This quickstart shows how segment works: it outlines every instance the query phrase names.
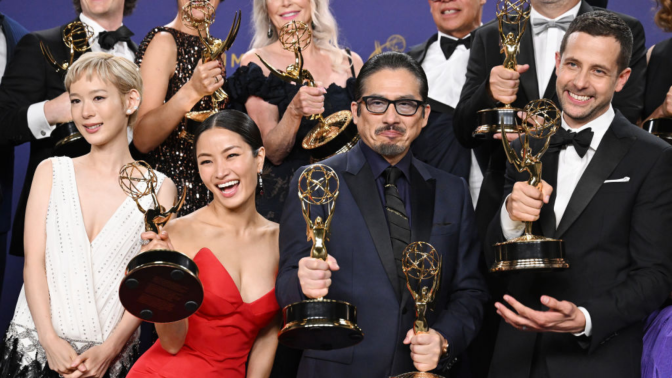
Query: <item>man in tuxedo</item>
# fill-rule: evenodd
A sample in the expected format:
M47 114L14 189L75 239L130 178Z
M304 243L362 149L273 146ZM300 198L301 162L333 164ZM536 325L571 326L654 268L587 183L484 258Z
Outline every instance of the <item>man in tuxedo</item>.
M480 250L468 188L464 180L421 162L413 157L409 146L428 121L430 108L427 104L427 79L420 65L406 54L388 52L373 57L363 66L357 79L354 102L350 108L362 140L349 152L335 156L323 162L334 169L341 182L327 246L330 255L327 261L309 258L311 243L306 241L306 227L297 195L289 196L280 223L280 265L275 294L281 307L309 298L323 297L341 300L357 305L358 323L365 336L361 343L352 347L329 351L307 350L302 355L298 377L385 377L415 370L445 370L451 366L455 357L463 352L478 331L487 294L482 276L477 267ZM412 241L425 241L434 246L443 259L440 286L434 304L434 311L426 311L430 333L414 335L413 328L415 316L413 299L406 287L406 280L401 265L402 250ZM313 207L312 213L325 219L324 209ZM290 186L296 189L302 169L299 169Z
M61 62L68 61L70 53L63 41L62 33L66 25L28 34L19 41L12 59L8 64L0 88L0 145L14 146L30 142L30 155L26 176L13 225L10 253L19 256L23 256L23 236L25 208L35 169L41 161L52 156L55 143L50 136L56 125L71 121L70 101L63 84L64 72L58 72L45 58L40 47L40 41L49 49L56 61ZM74 2L76 11L81 12L77 19L93 29L93 35L88 41L90 51L102 51L125 57L133 62L137 47L130 39L132 32L122 25L122 16L131 14L137 0L115 0L95 1L83 0ZM13 165L13 159L1 163L7 166Z
M420 135L412 144L412 150L415 157L428 164L468 180L473 203L476 203L483 176L475 155L471 150L461 146L455 137L452 124L455 107L459 100L461 90L466 80L467 65L471 43L471 32L481 25L482 10L485 0L428 0L431 13L438 31L425 42L411 48L408 54L422 65L429 81L429 103L432 109L427 126L423 129Z
M0 181L0 293L2 292L3 280L5 268L8 233L11 227L12 193L14 150L13 146L6 146L0 143ZM13 57L15 48L18 42L28 31L18 23L9 17L0 13L0 83L1 83L7 64Z
M499 206L502 196L504 171L506 159L500 140L482 140L474 138L472 134L476 127L478 110L496 108L506 102L522 109L528 102L541 98L547 98L558 104L558 99L555 92L554 55L559 49L561 40L570 21L577 16L595 10L584 0L531 0L531 15L521 41L520 52L517 58L518 68L516 72L507 71L502 65L505 56L500 52L500 36L496 20L474 31L467 74L467 80L462 92L460 101L456 109L454 126L456 138L467 148L479 148L483 160L487 162L483 182L476 209L478 228L484 235ZM646 64L646 53L644 29L639 21L629 16L618 14L630 27L633 33L634 46L629 65L632 69L631 78L623 89L615 94L612 105L632 122L636 122L642 112Z
M664 302L672 289L672 248L667 237L672 224L672 146L636 127L611 105L613 95L625 86L633 71L627 66L632 47L632 33L627 24L613 12L597 11L580 15L569 27L556 58L556 94L563 108L562 126L552 138L550 147L542 159L544 181L540 189L527 184L528 174L518 172L511 164L507 165L505 194L508 194L488 232L488 245L522 235L525 221L534 221L534 234L563 240L569 268L560 272L526 272L510 277L507 296L495 307L505 323L500 328L490 373L491 378L566 377L639 377L644 319ZM494 252L486 255L491 264L494 259ZM521 147L518 142L514 142L514 149Z

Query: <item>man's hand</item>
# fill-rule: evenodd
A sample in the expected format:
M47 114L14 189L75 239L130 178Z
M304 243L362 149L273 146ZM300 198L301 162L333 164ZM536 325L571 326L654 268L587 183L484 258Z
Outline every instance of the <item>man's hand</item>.
M511 195L507 198L506 207L508 213L511 220L515 221L532 222L539 219L540 212L542 205L549 202L553 189L549 184L542 180L542 187L541 191L536 187L530 185L526 182L519 182L515 183Z
M489 82L489 90L492 97L495 100L505 104L512 104L517 98L517 94L520 83L520 75L529 70L529 65L518 65L515 71L508 70L501 65L495 67L491 70Z
M428 333L423 333L415 334L414 330L410 329L407 333L406 337L403 342L405 344L410 344L411 355L415 368L422 372L430 371L436 368L440 359L444 340L443 336L433 329L430 328Z
M584 332L586 325L586 320L582 311L573 303L566 301L558 301L551 297L545 295L541 297L541 303L550 309L547 311L535 311L523 305L509 295L505 295L504 298L508 304L512 306L516 312L511 311L504 305L498 302L495 305L498 314L508 323L518 330L540 332L573 333L579 333Z
M303 293L307 297L312 299L324 297L328 294L328 289L331 284L331 272L336 271L340 269L335 258L329 255L326 261L309 257L302 258L299 262L298 276Z
M47 122L52 125L69 122L73 120L71 109L71 104L70 100L69 93L65 92L53 99L46 102L44 106L44 111Z

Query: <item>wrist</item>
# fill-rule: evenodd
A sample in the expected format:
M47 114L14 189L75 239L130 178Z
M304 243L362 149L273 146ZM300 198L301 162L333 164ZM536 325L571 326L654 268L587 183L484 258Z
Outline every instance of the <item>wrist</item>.
M47 331L42 333L38 332L38 339L39 343L43 346L51 344L60 338L55 332L53 329L49 331Z
M190 111L196 103L198 103L206 95L201 95L195 87L192 81L190 79L179 91L183 91L186 101L186 107L185 105L186 112Z

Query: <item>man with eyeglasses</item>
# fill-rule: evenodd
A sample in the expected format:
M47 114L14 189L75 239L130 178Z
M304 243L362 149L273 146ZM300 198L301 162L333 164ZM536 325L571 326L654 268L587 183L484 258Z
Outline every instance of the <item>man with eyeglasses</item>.
M350 151L322 162L335 170L341 182L327 247L330 255L327 261L309 258L311 243L306 241L306 230L298 196L289 196L280 223L280 267L276 285L276 296L281 307L309 298L324 297L348 302L357 306L357 323L364 333L364 340L354 347L328 351L307 350L303 353L298 377L387 377L415 370L436 372L443 375L470 343L480 327L484 303L488 298L483 278L478 269L480 246L474 222L474 214L465 180L430 166L414 158L409 148L427 122L431 108L427 105L428 87L426 76L420 65L406 54L388 52L373 57L363 66L357 79L354 102L350 106L362 140ZM415 303L407 287L401 264L402 251L410 242L426 241L436 248L442 259L441 282L431 311L426 311L430 330L427 334L414 334ZM298 187L299 169L289 187ZM316 215L324 216L322 209L315 209Z

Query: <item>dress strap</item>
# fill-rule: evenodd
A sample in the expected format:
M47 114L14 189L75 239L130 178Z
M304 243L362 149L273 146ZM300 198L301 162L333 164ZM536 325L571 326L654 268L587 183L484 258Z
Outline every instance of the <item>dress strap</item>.
M352 75L352 77L356 77L356 75L352 58L351 50L349 48L345 48L345 50L348 56L348 60L349 62Z

